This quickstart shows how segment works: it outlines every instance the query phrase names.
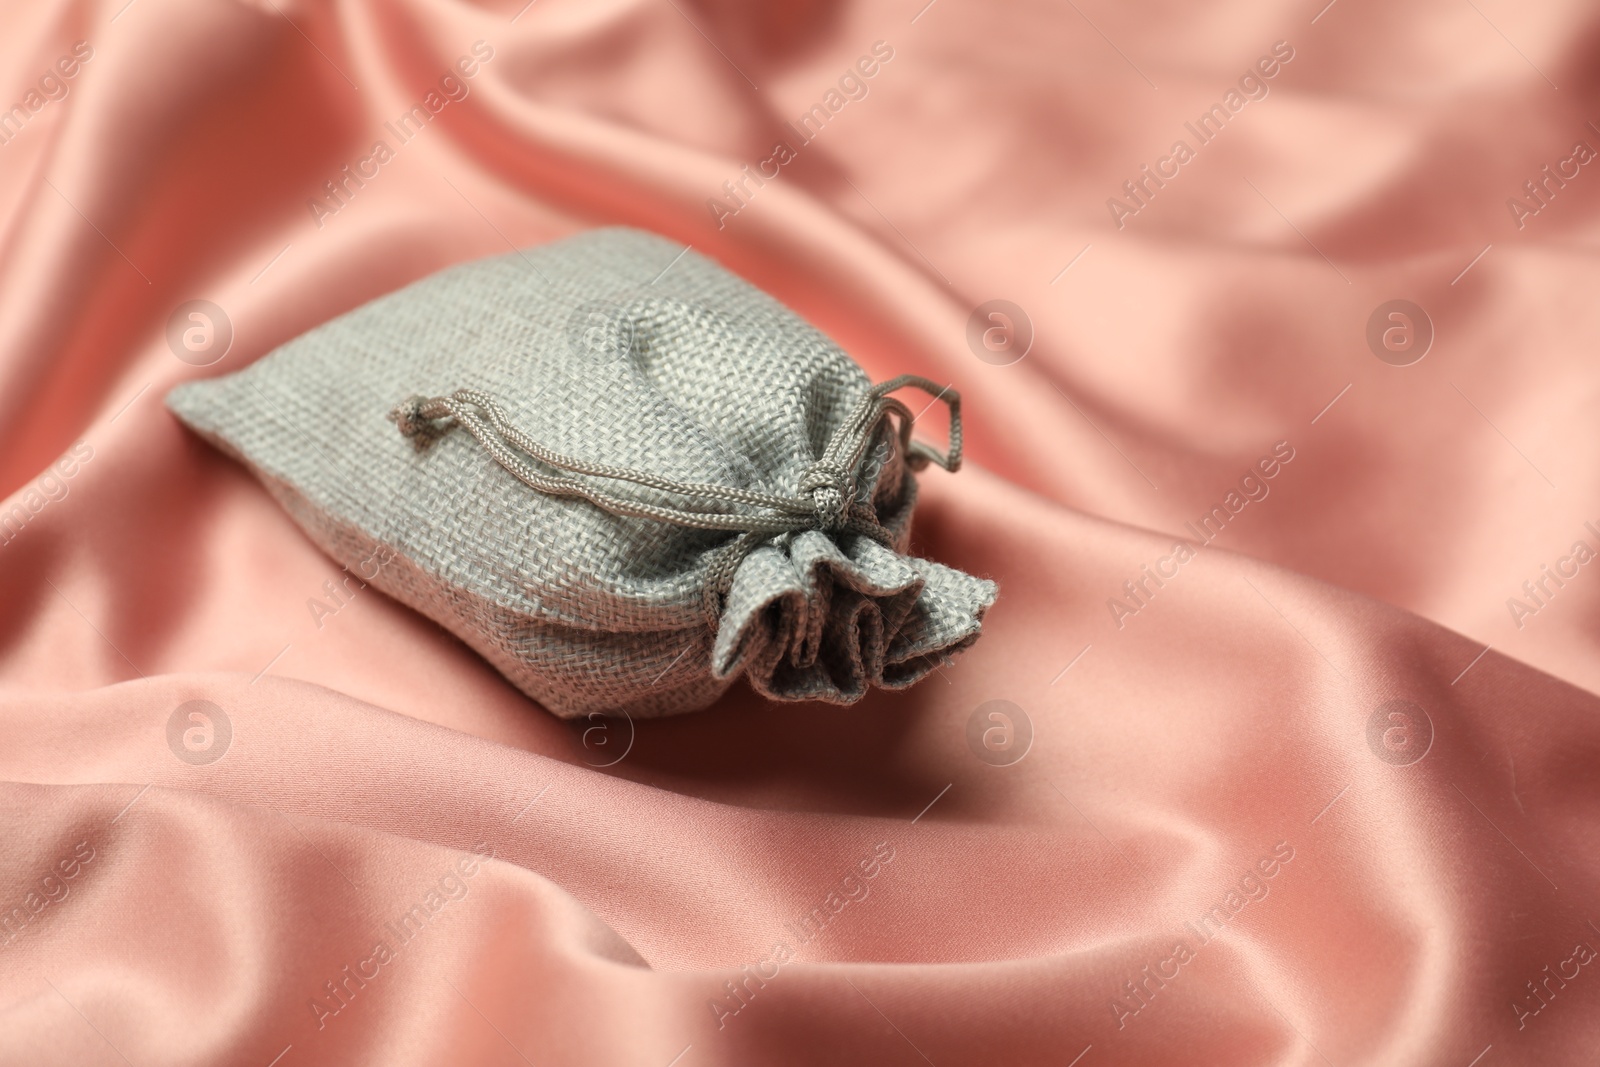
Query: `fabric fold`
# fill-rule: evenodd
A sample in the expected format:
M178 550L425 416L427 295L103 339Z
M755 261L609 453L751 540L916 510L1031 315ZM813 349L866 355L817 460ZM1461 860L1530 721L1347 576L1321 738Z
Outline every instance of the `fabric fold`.
M837 538L806 530L784 543L763 545L749 555L736 575L712 652L714 673L725 678L743 669L755 691L775 699L853 703L872 686L894 689L909 687L976 640L985 614L998 595L995 584L928 560L905 556L862 535Z

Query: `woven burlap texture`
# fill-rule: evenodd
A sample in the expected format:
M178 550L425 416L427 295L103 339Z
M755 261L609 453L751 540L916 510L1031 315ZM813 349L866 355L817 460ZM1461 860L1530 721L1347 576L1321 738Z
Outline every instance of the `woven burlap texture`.
M474 388L494 397L517 426L555 451L684 480L789 493L870 382L847 354L781 304L713 262L653 234L611 227L534 249L452 267L315 328L237 373L177 386L166 403L188 426L249 467L318 546L371 585L437 621L475 649L526 694L562 718L597 713L648 717L700 710L743 673L758 692L775 699L854 703L872 686L907 687L976 639L997 588L990 582L906 553L917 484L886 425L864 463L858 499L870 501L895 539L892 548L861 535L810 530L773 537L743 558L713 633L702 610L708 560L733 534L613 515L583 500L547 496L517 481L464 431L411 440L387 416L406 397Z

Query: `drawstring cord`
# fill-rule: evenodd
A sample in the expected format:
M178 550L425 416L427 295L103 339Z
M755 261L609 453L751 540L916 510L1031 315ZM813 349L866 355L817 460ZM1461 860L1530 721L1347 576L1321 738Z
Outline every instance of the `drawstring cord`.
M953 473L960 468L962 443L959 393L920 376L907 374L873 386L857 403L831 437L821 457L809 464L799 480L797 495L787 496L728 486L681 481L630 468L584 461L547 449L510 424L499 404L485 392L463 388L441 397L410 396L388 414L404 436L413 438L450 429L432 425L444 419L466 428L501 466L529 487L551 496L581 498L617 516L646 518L694 529L738 531L741 535L719 550L707 576L705 612L714 633L737 567L755 546L775 535L811 529L864 534L888 546L893 540L870 506L857 501L859 469L881 423L892 415L897 418L900 448L911 470L922 470L930 461ZM888 394L913 386L946 403L949 414L949 448L944 453L910 436L915 417L906 405ZM706 510L649 503L600 488L566 474L632 483L709 506ZM539 470L522 458L526 455L556 474Z

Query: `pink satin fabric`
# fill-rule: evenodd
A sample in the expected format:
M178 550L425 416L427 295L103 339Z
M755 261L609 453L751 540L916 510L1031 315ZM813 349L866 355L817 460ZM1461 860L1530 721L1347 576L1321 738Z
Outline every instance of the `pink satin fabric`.
M63 1L9 5L0 20L0 105L22 108L0 147L0 491L16 521L0 543L0 1056L4 1064L987 1064L1469 1065L1593 1063L1599 1043L1600 573L1574 546L1600 547L1594 233L1600 177L1573 149L1597 145L1590 51L1600 20L1582 3L976 4L959 0L740 4L718 0ZM616 222L654 229L716 258L800 311L881 377L911 371L955 384L968 414L969 468L926 474L915 549L1002 585L981 642L921 686L847 708L764 704L740 688L707 713L641 724L558 724L441 629L370 590L328 591L339 574L246 473L183 430L160 404L174 382L238 369L305 329L444 266ZM1420 363L1385 363L1367 341L1374 309L1401 298L1425 310L1435 336ZM222 308L234 336L219 361L177 359L168 320L191 299ZM1024 309L1033 343L1015 363L968 342L973 309L998 298ZM1187 127L1221 102L1226 128L1203 141ZM792 127L816 105L822 130L803 145ZM416 105L428 114L405 140L389 126Z

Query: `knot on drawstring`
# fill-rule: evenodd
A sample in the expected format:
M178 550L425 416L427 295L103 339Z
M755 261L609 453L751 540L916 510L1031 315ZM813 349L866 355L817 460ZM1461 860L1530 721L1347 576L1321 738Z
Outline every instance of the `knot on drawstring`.
M809 494L815 506L815 513L821 529L832 533L842 529L855 496L855 479L853 473L838 463L825 458L811 463L801 477L798 488L802 494Z
M650 519L694 529L730 531L739 534L716 552L707 573L704 598L707 623L715 633L736 570L747 554L770 537L812 529L860 534L889 545L893 535L878 522L871 507L855 502L859 471L883 421L893 415L898 423L897 442L908 467L918 471L931 461L952 472L960 467L962 442L959 394L919 376L904 375L871 387L857 401L831 435L822 455L805 468L794 496L737 487L681 481L647 471L582 460L549 449L512 425L495 399L476 389L458 389L445 397L408 396L388 413L401 433L422 448L457 425L466 429L502 467L529 487L551 496L583 499L614 515ZM910 437L916 417L905 404L888 394L912 385L946 404L950 419L949 446L942 452ZM678 503L659 503L613 492L605 482L627 482L681 498Z
M421 418L421 408L426 398L419 395L412 395L391 410L388 417L395 422L401 434L409 438L414 437L422 430L424 424Z
M426 442L437 436L440 431L433 423L451 414L449 403L443 397L421 397L413 394L389 410L389 421L400 427L400 434Z

